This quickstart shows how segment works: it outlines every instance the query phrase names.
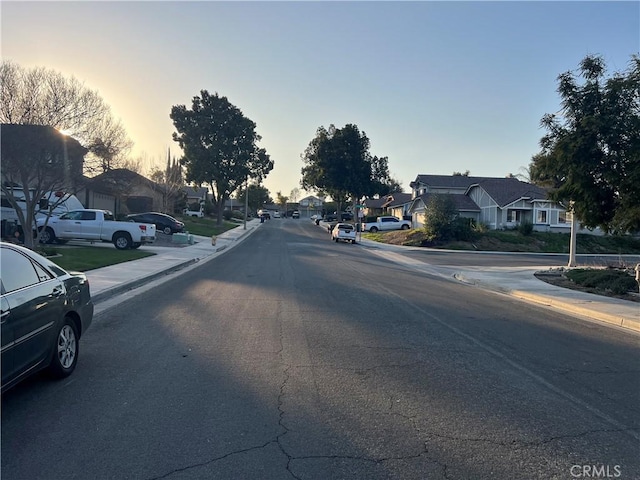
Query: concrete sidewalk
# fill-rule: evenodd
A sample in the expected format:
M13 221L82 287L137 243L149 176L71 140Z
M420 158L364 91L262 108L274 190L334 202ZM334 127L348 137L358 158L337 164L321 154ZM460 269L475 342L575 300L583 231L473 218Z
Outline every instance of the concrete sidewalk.
M460 267L433 265L416 261L401 254L412 248L378 243L363 239L359 244L370 252L411 269L513 297L580 317L604 322L640 333L640 303L631 302L557 287L537 279L534 273L549 270L549 266L533 267ZM212 259L232 248L250 235L261 225L257 218L248 222L246 231L242 225L218 236L214 246L208 237L195 237L196 243L192 245L173 247L145 246L144 250L155 251L155 256L85 272L89 279L94 303L98 305L115 296L130 291L175 272L195 264Z
M141 247L147 251L153 251L157 255L89 271L85 272L89 280L93 300L96 305L114 296L134 289L168 274L205 260L213 259L224 251L232 248L253 232L260 223L256 218L248 221L246 231L242 225L217 236L214 246L210 237L194 236L195 241L194 245L164 247L154 246L147 246Z

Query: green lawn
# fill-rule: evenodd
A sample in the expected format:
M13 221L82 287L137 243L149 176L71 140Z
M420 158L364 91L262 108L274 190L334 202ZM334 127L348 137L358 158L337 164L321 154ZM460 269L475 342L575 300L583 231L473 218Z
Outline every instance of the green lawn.
M200 218L183 216L181 220L185 225L185 230L191 234L210 237L214 235L218 235L226 231L230 230L239 226L239 224L231 222L224 221L221 226L216 226L216 220L208 217Z
M424 246L447 249L479 251L525 252L548 253L569 253L570 234L534 232L529 235L524 235L517 231L490 231L482 233L476 233L472 241L460 241L442 242L435 244L427 241L426 233L421 228L416 230L369 233L363 233L364 238L384 243L391 243L399 245ZM581 234L576 237L577 254L640 254L640 240L629 236L602 236Z
M50 260L66 270L71 271L86 271L151 256L156 254L142 250L118 250L114 248L98 247L86 247L64 246L62 247L47 247L39 250L39 253L45 253Z

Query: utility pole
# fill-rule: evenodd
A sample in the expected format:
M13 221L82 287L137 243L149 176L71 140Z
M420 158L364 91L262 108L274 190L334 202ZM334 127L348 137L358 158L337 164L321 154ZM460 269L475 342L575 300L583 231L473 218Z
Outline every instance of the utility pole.
M573 200L570 204L571 216L572 219L571 223L570 246L569 261L567 267L570 268L576 267L576 234L577 222L573 205Z

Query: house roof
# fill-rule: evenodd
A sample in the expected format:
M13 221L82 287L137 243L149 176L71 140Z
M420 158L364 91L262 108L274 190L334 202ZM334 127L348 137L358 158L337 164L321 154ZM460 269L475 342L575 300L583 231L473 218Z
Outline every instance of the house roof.
M207 198L208 188L204 187L184 186L186 187L182 187L182 190L188 197L205 199Z
M436 188L455 188L466 189L471 185L487 178L488 177L475 177L460 175L421 175L423 174L417 176L415 181L411 183L412 188L416 183L421 183Z
M456 194L437 194L427 193L417 197L413 200L412 209L416 202L421 201L427 206L429 199L432 195L439 195L446 196L453 199L455 206L458 211L479 212L482 210L479 207L471 198L466 195Z
M387 198L385 195L385 197L377 199L373 198L368 198L363 201L363 204L368 208L383 208L383 205L387 202Z
M145 184L156 190L164 190L164 186L160 185L145 177L133 171L126 169L113 169L96 176L88 179L87 182L94 190L98 190L106 192L110 192L126 190L131 184Z
M548 195L546 190L535 185L524 182L512 177L504 178L485 178L476 183L469 185L466 194L473 186L478 186L486 191L499 206L503 207L523 198L528 199L546 199Z
M407 203L412 200L412 194L400 192L397 192L386 196L386 203L383 204L383 207L390 207L399 206Z
M513 177L477 177L458 175L418 175L415 181L410 184L414 186L421 184L427 185L433 188L445 188L464 189L465 197L473 187L478 186L486 191L486 192L501 208L522 198L537 199L546 199L548 196L546 190L538 186L529 183L523 182Z

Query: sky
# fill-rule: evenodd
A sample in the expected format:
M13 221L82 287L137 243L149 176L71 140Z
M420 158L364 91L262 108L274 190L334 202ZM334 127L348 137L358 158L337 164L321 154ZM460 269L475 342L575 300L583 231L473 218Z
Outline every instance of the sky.
M409 193L410 183L420 174L442 174L469 171L472 176L502 177L523 172L539 149L542 115L560 111L560 99L556 91L558 74L577 69L585 55L602 55L610 73L626 70L632 55L640 53L640 1L621 2L419 1L409 2L275 1L117 2L13 2L4 0L0 3L1 57L25 67L46 67L77 78L104 98L135 144L131 156L147 158L143 168L165 167L168 148L179 157L179 147L171 138L175 129L168 115L173 105L187 105L203 90L224 96L255 123L260 143L276 164L264 183L274 197L279 190L284 196L300 185L303 152L320 126L355 124L370 139L370 154L388 158L391 173Z

